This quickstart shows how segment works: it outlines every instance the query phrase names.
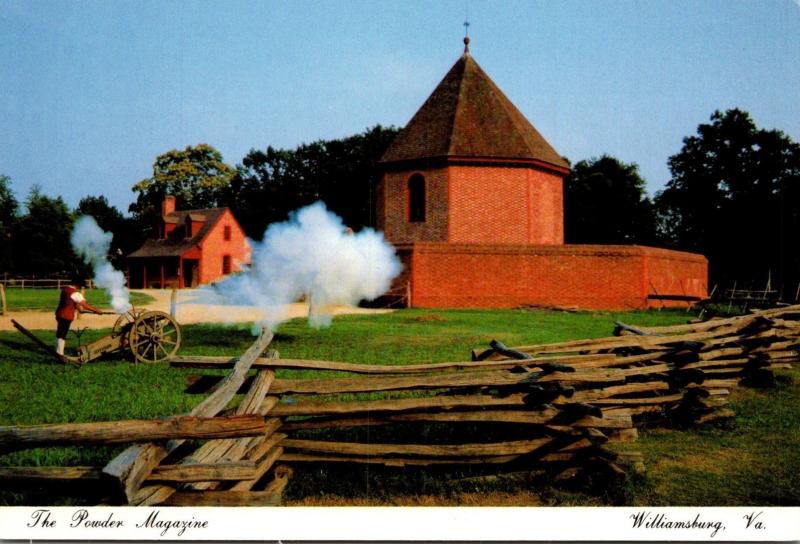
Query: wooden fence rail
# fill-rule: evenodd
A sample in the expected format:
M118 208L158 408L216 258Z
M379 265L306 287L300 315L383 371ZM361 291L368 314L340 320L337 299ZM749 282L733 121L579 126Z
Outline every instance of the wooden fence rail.
M14 277L4 277L0 279L0 285L10 288L27 289L59 289L70 282L72 278L36 278ZM87 277L86 282L86 287L92 289L94 285L93 279Z
M136 420L24 426L0 426L0 452L56 445L132 443L181 438L199 439L241 437L262 434L266 428L264 417L247 415L226 417L212 417L204 418L188 416L168 418L161 420Z
M643 456L638 452L614 453L607 444L637 439L639 423L667 422L684 426L733 416L727 405L730 390L741 385L771 385L775 371L798 362L800 350L800 305L731 318L669 327L640 327L619 323L612 337L509 348L492 341L490 349L473 351L473 361L409 365L368 365L327 361L281 359L274 350L262 357L273 335L266 330L241 357L176 357L173 366L231 370L226 376L201 376L190 379L189 390L209 395L188 414L168 421L0 428L0 446L8 450L52 444L149 441L131 446L104 467L0 467L0 482L87 482L105 486L114 500L131 505L278 505L292 471L286 464L321 463L360 463L392 466L505 465L511 470L545 471L557 478L585 470L614 479L626 475L618 462L643 471ZM313 378L297 379L275 378L277 369L308 369L316 372ZM369 427L372 440L354 440ZM434 428L443 433L441 437L429 433ZM212 426L200 433L200 423Z

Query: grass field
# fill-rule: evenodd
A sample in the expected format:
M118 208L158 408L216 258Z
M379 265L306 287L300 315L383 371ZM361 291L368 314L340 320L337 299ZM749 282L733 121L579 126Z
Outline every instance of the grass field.
M456 470L299 465L286 493L287 503L308 505L417 504L597 505L604 504L656 505L800 505L800 388L795 381L800 377L797 369L782 375L779 387L771 390L738 389L731 398L737 419L727 426L708 426L687 430L655 429L643 431L638 442L618 446L643 451L648 473L634 477L624 489L571 490L542 481L481 478L497 471L480 468ZM338 316L330 329L314 330L298 319L280 326L272 345L285 357L391 364L468 360L470 350L496 339L513 345L609 335L615 319L638 325L679 324L689 317L685 312L573 313L513 310L501 311L441 311L403 310L386 315ZM94 362L79 368L65 367L30 349L29 341L17 333L0 333L0 424L30 424L162 417L186 412L203 397L183 394L186 378L198 370L170 368L166 365L135 365L120 358ZM253 340L248 327L193 326L184 326L184 354L240 354ZM103 465L121 448L48 448L13 453L0 457L0 465ZM48 493L0 491L0 504L59 504L73 500ZM85 331L82 341L90 341L108 331ZM41 339L52 342L52 332L39 331ZM278 376L298 375L282 370Z
M32 289L6 288L7 311L54 311L59 302L60 290L56 289ZM88 303L101 309L110 309L110 298L104 290L98 289L87 289L85 295ZM154 301L153 297L143 293L133 291L131 295L131 303L135 306L149 303Z

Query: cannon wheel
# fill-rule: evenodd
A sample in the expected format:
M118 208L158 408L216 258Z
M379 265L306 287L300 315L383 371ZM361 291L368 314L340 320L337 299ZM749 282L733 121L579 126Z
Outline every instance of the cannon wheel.
M126 312L120 315L116 321L112 329L111 337L116 337L123 336L120 339L120 348L125 349L129 347L129 334L136 317L132 312Z
M168 360L172 356L179 350L182 339L180 327L177 323L169 314L158 311L147 311L136 317L129 334L129 342L130 348L136 362L156 363Z

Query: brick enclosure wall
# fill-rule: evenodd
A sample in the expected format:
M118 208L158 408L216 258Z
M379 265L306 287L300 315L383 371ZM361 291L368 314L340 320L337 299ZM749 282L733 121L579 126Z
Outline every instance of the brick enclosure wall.
M228 254L231 258L231 271L235 272L241 269L241 265L250 263L251 251L245 235L229 210L226 210L215 226L202 241L202 256L199 263L199 282L204 284L212 282L222 277L223 257ZM231 237L229 241L224 240L224 226L231 226Z
M646 276L648 283L645 287L648 294L661 295L693 295L697 293L702 293L702 299L707 297L707 262L705 258L696 254L672 251L657 248L643 247L645 255ZM686 302L678 301L663 301L664 306L685 306ZM650 299L650 307L660 307L663 303L656 299Z
M564 246L498 245L420 243L414 245L411 262L412 305L416 307L510 307L522 305L549 306L575 306L588 309L627 309L646 308L649 304L647 296L651 291L650 284L657 286L685 285L685 292L658 292L662 294L685 294L706 298L707 260L700 255L635 246L568 245Z
M395 244L406 244L419 241L432 242L508 244L535 244L540 245L563 244L563 185L561 176L528 167L466 165L462 166L451 165L444 168L395 171L386 173L377 192L377 203L378 228L384 231L387 240ZM408 181L414 173L423 174L426 184L426 221L422 223L409 223L409 208Z

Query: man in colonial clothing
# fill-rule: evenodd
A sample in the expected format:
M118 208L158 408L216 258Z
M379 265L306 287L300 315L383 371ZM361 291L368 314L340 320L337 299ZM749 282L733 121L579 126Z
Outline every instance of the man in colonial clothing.
M59 355L64 355L64 350L66 342L66 338L72 322L76 316L76 312L90 311L96 314L102 314L102 311L87 302L79 289L85 285L84 280L76 278L71 280L69 284L61 289L60 299L55 314L57 323L56 340L56 350Z

